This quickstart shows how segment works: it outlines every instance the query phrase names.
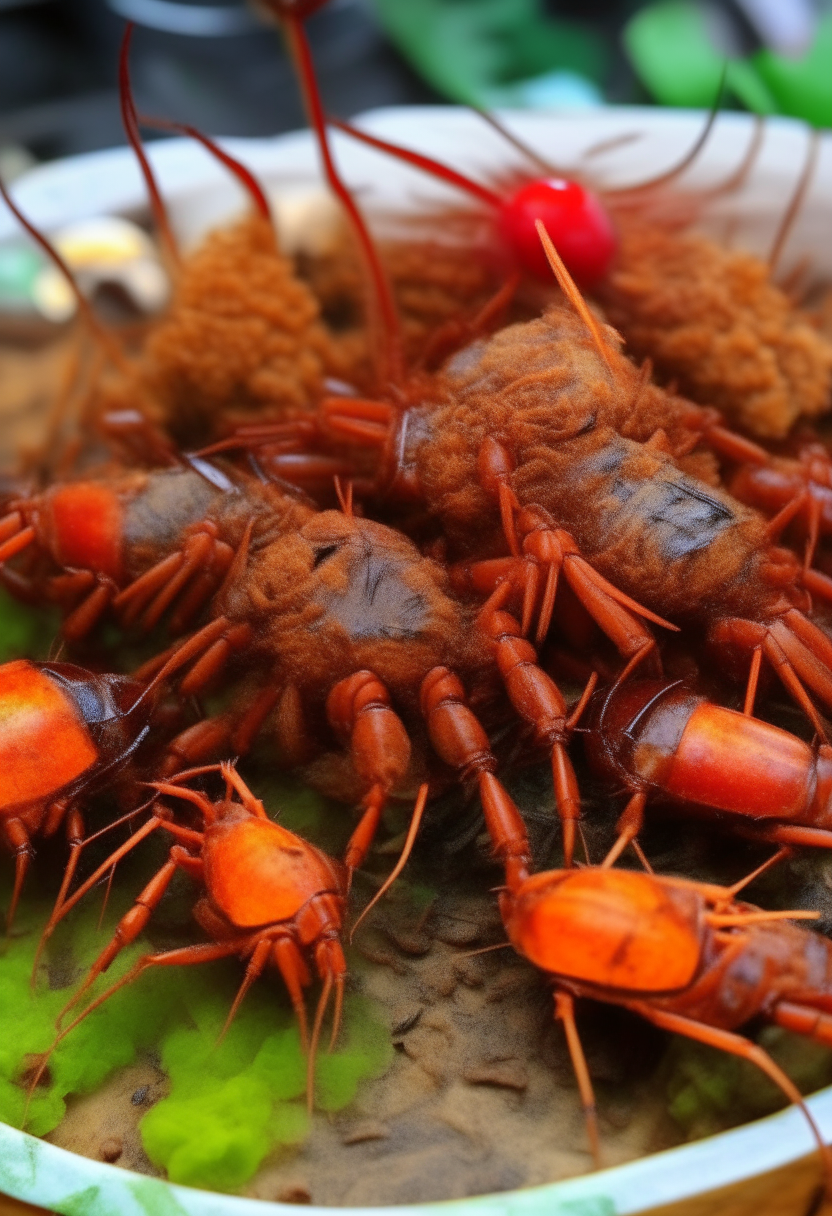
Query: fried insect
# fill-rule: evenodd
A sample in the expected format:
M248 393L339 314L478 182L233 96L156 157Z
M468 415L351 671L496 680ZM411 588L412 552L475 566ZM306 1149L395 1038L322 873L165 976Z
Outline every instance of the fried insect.
M332 397L321 402L324 425L340 440L379 450L381 468L375 483L387 508L398 501L411 509L406 526L414 535L432 527L449 556L463 559L468 586L488 591L502 578L519 579L524 598L523 625L536 603L539 643L548 629L561 570L574 593L632 668L654 652L655 641L644 620L672 628L682 624L703 634L722 660L751 663L748 685L751 705L762 658L766 658L822 734L824 730L804 684L827 706L832 706L832 643L802 612L810 605L796 557L771 543L786 524L779 518L768 524L719 489L686 475L680 466L702 442L738 461L760 449L722 428L717 415L663 392L621 354L616 335L595 320L540 221L536 227L547 259L573 310L553 307L541 320L513 326L458 352L435 377L406 377L402 371L400 335L392 296L366 225L334 166L302 22L309 6L274 3L286 22L328 178L345 204L370 264L379 318L386 324L386 370L393 387L377 399ZM495 562L506 543L512 557Z
M15 881L6 923L10 928L33 853L32 839L53 836L63 825L70 848L58 901L60 905L70 885L86 835L79 799L91 790L115 779L147 736L153 703L152 691L125 676L92 673L70 663L33 663L23 659L0 665L0 756L5 779L0 814L0 841L15 857Z
M84 637L111 605L124 623L152 627L171 609L171 626L178 630L202 611L208 623L141 668L140 678L184 671L179 687L182 696L199 695L218 681L250 676L229 710L192 725L171 743L169 764L190 764L246 751L259 733L272 738L284 763L300 769L313 784L341 799L359 801L365 810L355 838L371 840L389 795L395 791L406 796L426 778L440 784L497 767L485 730L506 719L504 696L551 755L569 859L578 811L576 782L565 749L574 721L556 684L537 665L535 653L506 604L508 585L483 607L451 593L446 570L397 531L346 512L320 511L276 486L198 460L196 468L130 473L112 481L70 483L18 502L5 520L18 528L12 543L35 547L48 567L39 580L14 572L13 586L72 605L64 627L70 637ZM466 705L465 687L486 718L474 750L428 731L418 689L437 670L454 677L457 697ZM436 764L435 749L452 770Z
M832 1026L828 1011L832 978L832 947L827 940L782 918L805 919L814 915L799 912L771 913L736 899L737 889L657 875L590 867L581 870L543 872L508 885L500 897L503 917L510 940L519 953L547 974L554 984L555 1015L563 1024L585 1112L590 1142L597 1163L600 1156L593 1090L575 1025L574 1000L586 997L626 1007L659 1027L723 1050L755 1064L806 1116L818 1145L828 1188L832 1175L832 1158L796 1086L763 1049L737 1032L755 1016L832 1046Z
M811 139L805 171L800 176L768 264L756 256L724 249L710 239L682 230L708 202L743 183L756 157L763 128L755 129L747 157L726 184L698 195L669 189L705 143L716 115L714 111L699 140L676 168L640 185L592 193L583 183L554 171L530 181L518 173L494 186L484 186L429 157L378 138L341 121L333 124L361 142L425 171L470 195L494 217L490 239L500 244L513 264L537 277L546 277L546 260L536 236L536 222L544 223L570 273L584 289L592 289L635 357L650 357L657 371L694 399L723 410L733 424L763 438L783 438L798 418L813 418L829 409L832 386L832 345L771 279L777 256L808 188L817 155L817 139ZM469 244L483 222L475 214L469 221ZM449 215L429 216L438 230L449 224ZM496 121L490 120L515 143L520 143ZM529 158L539 160L535 153L520 145Z
M764 656L823 733L803 683L826 705L832 705L832 644L803 613L808 606L801 565L791 552L772 544L786 520L767 521L723 491L683 472L684 453L702 439L730 452L736 439L695 411L684 415L681 405L644 380L619 350L609 332L562 309L551 309L540 321L510 327L456 355L433 381L427 401L401 411L390 405L333 399L325 403L327 422L339 435L374 442L382 455L380 484L391 499L418 504L423 519L442 530L450 556L461 555L464 584L487 592L500 578L513 578L538 614L538 641L548 628L560 574L628 662L643 660L655 643L642 618L703 633L722 659L752 660L750 687L755 687L759 663ZM512 556L496 557L505 544Z
M126 624L140 621L144 628L152 628L175 602L171 627L181 630L195 617L222 583L247 527L266 521L272 529L293 528L312 510L278 488L260 484L255 477L234 482L218 468L196 460L195 467L187 465L149 472L114 469L99 478L54 484L44 491L11 499L0 523L0 563L29 548L32 569L2 567L2 578L10 590L25 599L58 603L66 614L63 635L73 641L88 635L109 607L115 607Z
M256 734L273 739L285 763L296 765L312 785L338 798L359 801L364 811L352 840L362 856L376 831L390 794L405 796L424 780L440 787L453 780L476 780L482 798L509 798L495 776L497 764L486 730L506 717L505 694L512 713L528 724L538 745L550 753L567 859L571 859L579 804L576 779L565 748L586 698L570 713L558 685L539 667L533 646L523 638L520 623L505 607L509 584L481 608L451 595L446 571L395 530L344 513L320 512L279 539L238 551L234 571L213 603L214 620L164 656L169 666L196 661L179 685L185 694L198 693L236 662L257 674L257 685L229 709L190 728L171 744L182 763L196 763L221 750L244 751Z
M99 995L58 1035L50 1052L93 1010L148 969L159 966L186 966L238 955L246 964L245 975L221 1033L226 1033L248 989L269 965L279 970L295 1010L304 1051L308 1053L307 1095L310 1111L313 1105L315 1056L328 1003L334 988L335 998L331 1048L338 1036L347 968L340 939L347 896L347 871L344 865L272 820L232 765L215 766L226 781L225 798L215 801L182 783L198 773L184 772L173 781L155 783L158 794L192 803L203 821L200 831L186 827L164 814L155 814L88 879L62 907L62 916L123 856L158 828L175 838L168 857L120 921L110 942L105 946L61 1014L58 1023L145 928L177 871L184 871L204 887L205 893L194 906L194 918L212 942L142 956L122 978ZM312 982L312 967L323 983L310 1038L303 989ZM48 1053L30 1087L34 1088L47 1065Z
M648 798L715 819L728 828L751 838L786 845L832 847L832 750L826 742L811 746L787 731L753 717L719 706L680 681L669 683L635 679L596 693L589 705L582 736L592 769L631 794L618 823L619 839L609 858L614 861L640 831Z
M555 988L555 1018L562 1021L584 1109L589 1139L596 1166L601 1162L594 1093L575 1022L574 1000L586 997L626 1007L656 1025L746 1059L758 1066L806 1116L820 1150L828 1187L832 1181L832 1156L794 1084L762 1048L735 1032L757 1015L832 1047L832 1025L828 1012L832 982L832 946L826 939L786 921L816 918L813 912L767 912L735 899L741 888L783 856L783 849L756 871L732 887L610 868L615 849L601 865L531 874L529 842L520 814L504 806L499 815L486 812L489 833L505 869L505 884L498 897L508 938L519 954L549 976Z

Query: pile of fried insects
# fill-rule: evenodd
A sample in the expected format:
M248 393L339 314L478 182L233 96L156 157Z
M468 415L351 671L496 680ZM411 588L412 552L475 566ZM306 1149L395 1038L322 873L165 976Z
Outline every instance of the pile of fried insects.
M496 1034L490 1057L458 1065L457 1080L509 1097L538 1154L527 1172L471 1169L467 1178L385 1196L432 1199L541 1181L601 1164L606 1102L598 1007L616 1007L617 1052L653 1069L670 1032L698 1044L671 1076L674 1113L692 1134L743 1117L737 1059L765 1074L764 1109L784 1099L802 1107L830 1180L832 1159L800 1094L832 1076L832 949L824 933L824 850L832 847L832 632L832 458L820 432L832 381L829 309L804 307L775 282L778 259L812 178L801 175L768 262L696 236L690 227L714 197L679 185L713 124L674 171L622 190L595 190L513 143L530 167L485 183L325 116L303 25L316 1L268 0L290 44L327 179L345 214L340 240L319 255L283 256L263 189L244 167L191 129L249 194L250 214L181 255L143 149L129 81L129 29L121 53L121 98L127 136L140 160L174 294L166 314L141 328L108 328L80 292L71 373L52 405L51 437L3 481L0 536L7 660L0 668L1 840L11 859L0 986L4 1024L0 1105L4 1120L43 1135L62 1121L68 1095L90 1092L155 1049L156 1103L141 1121L146 1157L173 1179L230 1190L244 1186L276 1146L303 1143L314 1111L339 1112L402 1059L421 1071L420 1101L445 1093L445 1126L470 1135L462 1099L452 1106L446 1049L453 1004ZM330 126L457 189L464 206L420 216L407 241L374 236L329 154ZM541 1018L551 1032L539 1069L554 1090L576 1091L559 1059L570 1060L583 1119L566 1149L540 1116L551 1096L500 1043L520 1027L541 1037ZM345 1143L383 1155L387 1113L366 1103L332 1159L343 1182ZM752 137L725 191L739 188L759 152L760 126ZM391 1033L374 997L399 986L401 1015ZM67 266L3 191L9 207L71 279ZM277 1197L330 1201L306 1180ZM115 1136L99 1155L129 1165ZM591 1050L583 1049L576 1007L589 1021ZM707 1048L731 1056L732 1082ZM423 1015L429 988L444 1014ZM753 881L769 908L745 900ZM489 998L471 1004L488 973Z

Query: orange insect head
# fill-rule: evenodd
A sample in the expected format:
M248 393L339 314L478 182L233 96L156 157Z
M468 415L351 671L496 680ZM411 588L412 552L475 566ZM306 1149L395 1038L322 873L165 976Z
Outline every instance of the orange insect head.
M703 942L705 902L695 891L667 884L651 875L621 870L589 869L545 872L528 879L513 896L504 896L504 918L511 942L531 963L564 978L635 993L671 992L691 984L699 966Z

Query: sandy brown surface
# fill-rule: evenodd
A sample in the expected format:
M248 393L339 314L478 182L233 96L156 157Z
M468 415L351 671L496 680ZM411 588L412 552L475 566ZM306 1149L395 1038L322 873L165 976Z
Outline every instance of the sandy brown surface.
M26 348L0 343L0 473L15 469L20 451L36 449L43 441L50 409L56 401L74 349L74 338L67 335L42 346Z

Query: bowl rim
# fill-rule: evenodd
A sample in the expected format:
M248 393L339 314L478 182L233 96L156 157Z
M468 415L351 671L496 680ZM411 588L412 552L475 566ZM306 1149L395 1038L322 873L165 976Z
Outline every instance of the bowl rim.
M805 1117L793 1107L741 1127L603 1170L560 1181L502 1193L426 1203L343 1208L304 1206L310 1216L330 1216L333 1212L348 1211L357 1216L489 1216L630 1216L664 1205L702 1196L811 1157L814 1146ZM115 1210L122 1216L295 1216L298 1206L201 1190L86 1158L0 1123L0 1187L12 1197L70 1216L107 1216ZM826 1142L832 1141L832 1087L825 1088L806 1102Z
M705 1194L810 1157L814 1146L802 1112L791 1108L744 1126L598 1172L511 1192L416 1204L350 1208L358 1216L436 1216L446 1210L470 1216L622 1216ZM195 1189L86 1158L0 1123L0 1188L12 1197L59 1212L83 1211L91 1216L117 1211L130 1216L290 1216L298 1206ZM79 220L109 214L133 215L145 210L144 186L131 149L121 146L36 166L16 181L11 192L27 216L46 232ZM551 129L572 140L572 150L596 142L600 132L616 133L643 123L674 164L682 138L691 142L704 120L703 112L621 106L565 112L507 111L503 116L517 132L532 140ZM150 144L149 155L171 209L175 230L185 225L189 203L215 189L222 193L222 206L209 216L208 227L240 208L240 191L200 146L178 138ZM291 189L320 181L311 134L303 130L265 139L220 139L221 145L243 161L274 191L275 180ZM428 149L435 132L451 125L453 140L474 128L482 138L481 119L460 107L387 107L363 114L356 120L378 134ZM807 142L807 125L794 119L767 119L767 137L798 161ZM376 154L338 135L336 154L358 174L371 177ZM753 116L729 112L719 116L725 148L720 166L738 137L752 132ZM832 1140L832 1085L806 1101L826 1141ZM828 214L832 193L832 134L821 135L820 200ZM0 211L0 243L22 238L15 220L7 210ZM385 174L399 192L420 180L410 168ZM481 138L465 148L474 160L489 140ZM316 1216L343 1209L314 1206L304 1209Z

